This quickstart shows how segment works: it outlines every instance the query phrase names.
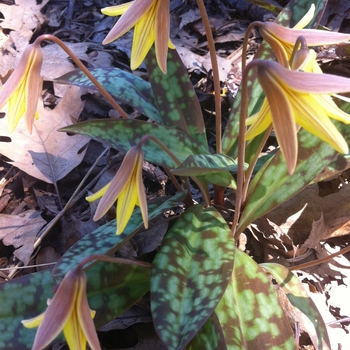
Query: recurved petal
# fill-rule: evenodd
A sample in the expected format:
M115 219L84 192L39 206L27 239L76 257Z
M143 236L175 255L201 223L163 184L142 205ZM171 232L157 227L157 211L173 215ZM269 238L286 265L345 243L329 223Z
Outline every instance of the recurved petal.
M118 16L123 15L132 4L135 1L131 1L124 4L113 6L102 8L101 11L104 14L108 16Z
M293 91L309 94L332 94L350 91L350 79L344 77L326 74L311 73L286 69L276 62L272 61L260 61L275 79L281 85L287 90L295 90ZM260 64L258 60L254 60L258 65Z
M154 2L145 15L140 18L138 22L135 26L133 40L130 64L131 69L134 70L138 68L142 63L151 47L155 41L155 29L156 11L158 6L158 2L154 0Z
M335 149L339 152L344 154L348 153L348 146L344 138L331 121L328 117L326 113L322 108L317 108L313 102L311 98L306 101L304 99L303 103L299 103L294 106L296 122L302 127L306 130L328 143Z
M341 110L335 103L330 95L312 95L314 102L315 100L315 105L317 105L322 109L324 109L329 117L342 122L346 124L350 124L350 115Z
M90 202L92 202L103 196L109 187L110 185L110 183L109 183L103 187L98 191L92 195L86 197L85 199Z
M280 40L294 47L294 45L298 37L303 36L307 42L308 46L314 46L335 44L343 42L350 40L350 34L328 31L312 29L294 29L288 28L281 26L274 22L264 22L263 27L265 30L270 32Z
M311 4L310 8L308 11L301 19L293 28L298 29L302 29L308 25L310 23L314 16L315 10L315 5L313 4Z
M297 141L295 120L293 116L293 112L292 107L287 97L286 93L283 89L270 73L271 72L262 65L258 67L258 78L267 98L271 113L273 125L276 135L277 140L280 146L281 150L286 162L289 174L293 174L297 161Z
M169 0L162 0L158 2L156 11L156 15L155 26L156 30L155 35L155 40L156 56L158 64L163 73L166 74L167 70L167 59L168 47L170 31L170 19L169 4Z
M104 187L104 194L102 193L102 189L92 196L88 197L90 201L100 197L103 194L98 206L96 212L94 216L94 220L97 220L103 216L112 206L116 201L127 182L133 171L134 167L136 163L137 152L136 147L132 147L125 156L121 166L112 181L108 184L108 188ZM99 197L95 197L97 193L99 193Z
M40 350L50 344L62 330L67 321L71 315L76 299L78 288L78 284L77 277L73 271L69 271L62 281L54 297L50 303L46 311L36 334L32 350Z
M21 323L27 328L34 328L39 327L44 317L45 312L44 312L39 315L33 318L26 320L22 320Z
M155 0L135 0L118 21L101 44L107 44L115 40L124 34L132 28L146 13L154 1Z

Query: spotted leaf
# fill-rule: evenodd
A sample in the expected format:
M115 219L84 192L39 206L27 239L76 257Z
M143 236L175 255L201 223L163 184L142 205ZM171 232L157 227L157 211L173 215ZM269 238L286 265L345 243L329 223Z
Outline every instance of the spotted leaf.
M177 128L189 134L207 149L207 143L203 118L201 108L197 97L191 82L189 78L187 70L184 65L176 50L168 50L167 69L167 74L163 74L159 68L156 59L154 47L147 54L146 64L149 78L155 98L156 104L162 120L162 124L170 127Z
M96 120L83 122L62 128L58 131L64 131L72 133L76 133L88 136L96 140L103 142L120 151L125 153L133 146L144 136L148 134L152 135L165 144L180 161L184 161L189 155L196 154L209 154L206 148L188 134L182 131L177 129L138 120L115 119L111 120ZM142 148L145 154L145 160L170 168L176 167L178 165L153 141L150 140L145 142Z
M133 107L154 121L161 123L162 121L156 108L153 94L149 82L148 82L133 74L116 68L94 68L89 71L105 89L119 102L125 103ZM95 86L81 70L74 70L54 80L59 83L69 83L80 87L97 90Z
M152 264L151 281L151 307L155 328L159 336L169 349L183 349L197 333L209 318L222 296L225 290L232 272L232 268L234 252L234 242L230 230L225 221L213 207L205 208L199 205L193 205L183 214L165 236L163 243Z
M220 302L216 308L215 313L220 321L226 344L228 350L295 350L296 346L292 330L288 320L279 303L277 295L269 278L261 267L252 260L249 256L236 248L234 259L234 267L231 280Z

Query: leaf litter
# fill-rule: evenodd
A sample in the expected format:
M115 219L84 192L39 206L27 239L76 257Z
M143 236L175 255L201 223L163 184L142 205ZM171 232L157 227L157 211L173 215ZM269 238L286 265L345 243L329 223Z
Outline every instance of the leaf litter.
M42 73L46 86L44 104L39 102L39 117L32 135L26 135L22 124L11 136L7 133L6 118L0 118L0 173L5 180L0 186L0 240L5 248L0 247L0 253L23 263L50 263L56 261L66 249L97 225L92 219L95 208L80 200L55 227L55 236L51 235L36 256L32 257L34 242L38 234L45 224L54 218L61 209L60 200L65 203L92 163L88 158L96 153L85 149L89 139L79 136L72 136L55 131L60 127L76 122L80 118L107 117L110 108L95 95L75 87L62 87L52 80L73 70L74 66L57 45L48 45L43 48L45 57ZM310 186L286 203L252 224L245 248L258 261L277 261L288 266L298 263L321 258L337 251L348 243L350 229L349 184L321 198L317 184ZM0 12L3 18L0 31L0 76L2 80L16 65L24 49L33 37L33 33L55 33L90 67L116 66L123 69L128 69L132 35L126 35L117 42L103 48L100 42L113 23L113 18L105 18L98 12L101 7L114 4L113 0L78 3L72 18L63 19L69 2L57 1L16 0L13 5L0 4ZM349 266L349 254L310 269L297 272L298 277L309 290L328 326L333 350L350 343L349 326L350 308L348 302ZM203 107L207 108L212 95L211 75L206 42L201 21L192 3L172 0L173 39L196 86ZM209 15L217 47L221 82L228 92L225 99L231 98L240 82L240 55L243 35L253 12L241 7L231 8L229 2L219 0L209 6ZM152 254L159 244L167 226L171 222L172 212L169 219L156 222L151 231L152 239L141 231L132 241L126 254L132 256ZM139 326L143 322L149 322L142 306L142 312L137 311L128 327L135 330L134 339L140 338L131 349L142 349L153 348L153 343L162 348L150 329L145 333L146 326ZM333 30L348 31L348 6L345 2L329 1L322 24L329 25ZM165 175L160 182L146 172L147 193L149 200L169 190ZM112 150L105 160L99 163L93 176L98 176L100 170L117 155ZM257 47L260 39L257 35L250 40L251 48ZM119 319L123 323L129 315L122 315ZM310 347L306 341L303 345L305 349ZM134 73L142 76L142 70ZM101 174L101 180L108 176ZM119 327L111 325L110 330ZM344 47L345 57L349 56Z

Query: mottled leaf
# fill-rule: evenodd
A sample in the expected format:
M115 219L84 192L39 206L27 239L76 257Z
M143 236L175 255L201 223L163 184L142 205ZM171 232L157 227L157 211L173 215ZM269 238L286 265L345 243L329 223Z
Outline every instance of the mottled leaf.
M177 129L138 120L115 119L109 120L96 120L83 122L62 128L58 131L64 131L72 133L76 133L86 135L96 140L103 142L120 151L125 153L141 139L144 135L152 135L162 142L166 146L170 149L173 154L182 162L190 155L195 154L209 154L205 147L200 144L188 134L182 131ZM145 154L145 160L170 168L178 166L154 141L149 140L144 143L142 148Z
M279 304L278 297L270 280L262 268L252 260L249 256L238 249L236 249L234 260L234 267L231 280L220 302L215 310L215 312L221 324L228 350L295 350L296 346L292 330L288 320Z
M227 350L226 344L220 323L215 313L213 313L189 344L185 350L211 350L215 349L222 350Z
M315 136L302 129L298 134L298 161L294 173L289 176L283 155L279 151L273 158L266 162L256 175L249 186L245 207L242 213L238 227L238 231L243 231L251 222L270 211L287 200L305 187L329 164L336 159L338 154L332 147ZM350 140L350 126L336 122L337 126L349 143Z
M27 329L21 324L21 320L31 318L45 311L47 306L47 299L53 297L53 282L50 271L44 271L17 278L11 281L0 284L0 323L1 327L0 350L23 350L31 348L36 333L36 329ZM94 319L96 327L101 327L129 308L149 290L150 269L138 266L100 262L91 268L87 273L87 290L90 308L96 310L96 315Z
M303 320L310 337L311 338L316 349L324 349L326 350L331 348L326 325L316 306L297 277L285 267L281 265L273 263L265 263L259 265L270 273L280 286L293 306L299 309L304 314Z
M163 74L159 68L157 62L154 48L152 48L147 55L146 64L149 78L155 98L156 104L162 120L162 124L170 127L177 128L189 134L207 149L207 142L202 112L199 102L185 67L176 50L168 50L167 67L167 74Z
M73 268L84 258L94 254L102 254L111 255L118 250L132 238L139 230L143 226L143 222L140 209L136 208L123 233L117 236L116 233L116 220L113 220L102 226L90 233L89 233L76 243L67 251L57 263L54 268L52 274L56 282L59 283L66 273ZM149 221L151 220L180 203L185 197L187 192L183 191L168 199L161 204L152 204L148 206Z
M156 108L153 94L151 88L150 83L131 73L117 68L94 68L89 71L105 89L118 101L128 104L156 122L161 123L162 121ZM97 90L95 86L85 74L80 70L74 70L54 80L60 83L69 83L80 87Z
M151 281L151 306L154 323L157 333L169 349L183 349L203 326L210 316L223 295L232 272L232 268L234 252L234 242L230 230L225 221L213 207L205 208L199 205L193 205L183 214L165 236L163 243L152 264Z

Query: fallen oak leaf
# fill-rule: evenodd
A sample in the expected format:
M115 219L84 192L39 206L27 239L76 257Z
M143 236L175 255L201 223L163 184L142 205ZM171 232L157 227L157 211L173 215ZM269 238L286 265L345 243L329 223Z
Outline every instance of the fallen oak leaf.
M22 119L14 132L10 134L7 131L7 117L0 119L0 136L7 138L11 142L0 142L0 153L12 160L9 163L32 176L48 183L54 183L61 179L65 176L82 161L85 154L84 148L90 139L88 137L80 135L69 136L65 133L56 131L62 127L72 124L72 120L77 120L83 108L84 103L80 99L79 87L70 86L63 98L53 110L45 109L41 102L38 106L39 119L35 121L32 136L26 131Z

